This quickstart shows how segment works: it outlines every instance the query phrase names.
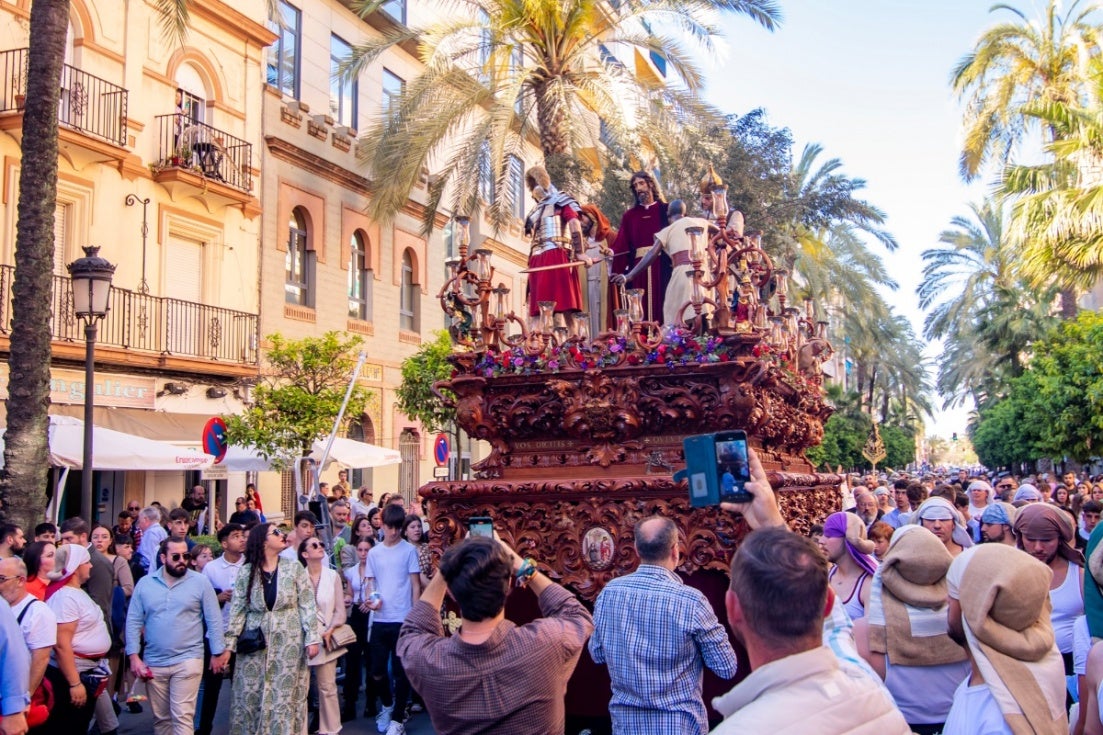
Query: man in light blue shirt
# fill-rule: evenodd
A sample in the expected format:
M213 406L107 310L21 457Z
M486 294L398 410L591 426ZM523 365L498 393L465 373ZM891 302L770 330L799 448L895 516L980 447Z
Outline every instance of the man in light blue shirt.
M680 561L677 526L668 518L654 517L641 521L635 528L635 544L641 563L636 572L609 582L598 596L594 612L595 629L588 646L594 662L608 665L613 693L610 708L614 734L661 735L672 733L703 735L709 730L702 690L705 665L723 679L731 679L736 673L737 660L726 629L720 624L706 597L699 590L686 586L674 572Z
M29 705L28 681L30 666L30 654L25 644L23 635L9 606L0 600L0 714L3 718L3 733L26 733L25 711Z
M139 676L148 680L148 695L154 718L154 732L158 735L192 735L196 701L202 673L204 652L204 623L212 655L211 666L213 671L221 671L230 656L225 647L223 621L214 589L205 575L187 569L187 544L184 538L170 538L162 542L160 552L161 568L142 578L134 588L127 617L126 646L132 670ZM145 660L139 655L143 627L145 632Z
M158 563L158 555L161 543L168 537L168 533L161 524L161 513L156 507L147 507L140 511L137 523L143 535L137 551L139 563L144 570L151 572L157 568Z

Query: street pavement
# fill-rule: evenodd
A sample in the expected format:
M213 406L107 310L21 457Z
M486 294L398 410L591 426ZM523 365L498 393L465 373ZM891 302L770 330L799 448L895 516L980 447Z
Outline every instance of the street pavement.
M153 718L147 701L143 705L143 712L139 714L131 714L124 708L118 717L120 722L119 735L148 735L153 732ZM232 702L232 687L227 680L221 691L212 735L228 735L230 727L230 714ZM379 735L374 718L359 717L342 725L341 735ZM427 713L420 713L414 715L406 724L406 732L410 735L435 735Z

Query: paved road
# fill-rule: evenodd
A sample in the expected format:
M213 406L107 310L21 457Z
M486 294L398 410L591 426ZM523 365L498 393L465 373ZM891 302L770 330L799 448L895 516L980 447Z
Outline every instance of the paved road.
M119 731L120 735L148 735L153 732L153 720L148 703L144 703L142 714L131 714L124 709L119 716L120 726ZM230 685L228 681L220 693L219 704L212 735L228 735L230 712L232 698ZM378 735L374 718L360 718L343 724L341 735ZM417 714L407 723L406 732L410 735L435 735L428 717L425 713Z

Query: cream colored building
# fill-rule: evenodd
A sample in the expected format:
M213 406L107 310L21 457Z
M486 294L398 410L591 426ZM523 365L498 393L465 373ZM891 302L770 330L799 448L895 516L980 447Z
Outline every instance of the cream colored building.
M101 245L100 255L117 265L110 311L101 326L96 355L96 424L198 448L203 425L211 416L237 411L258 373L260 203L259 199L264 52L275 36L262 21L266 0L191 0L191 32L182 48L162 40L152 3L111 0L72 0L59 114L60 146L54 289L47 297L54 302L52 411L82 417L84 344L81 326L72 313L66 264L82 256L81 246ZM2 164L0 266L0 353L6 353L11 316L10 288L13 272L26 57L29 35L29 0L0 0L0 153ZM184 472L95 473L100 517L110 522L130 498L174 506L200 474ZM218 484L221 493L240 491L245 475ZM77 472L67 486L79 498Z
M351 473L352 487L371 486L376 496L399 489L409 500L418 487L433 478L432 436L397 408L395 391L401 382L401 363L446 324L437 296L446 280L445 258L454 255L449 213L438 213L434 231L428 239L420 234L426 189L419 186L403 209L388 223L372 222L365 214L373 176L386 174L367 171L356 161L356 136L421 69L414 46L395 47L361 74L354 84L333 82L335 66L348 55L350 47L398 23L423 24L432 4L393 1L363 20L339 0L282 0L280 37L269 50L265 91L262 99L264 139L261 155L261 335L278 332L291 339L336 330L362 336L368 358L360 382L373 393L366 414L351 419L347 435L403 452L403 465ZM491 247L498 270L494 280L511 288L515 309L521 313L523 288L519 273L527 258L518 217L508 231L491 238L483 221L472 222L471 248ZM270 474L260 479L265 506L290 511L294 501L290 478ZM522 192L525 162L518 160L514 167ZM337 477L333 466L321 478L332 483Z

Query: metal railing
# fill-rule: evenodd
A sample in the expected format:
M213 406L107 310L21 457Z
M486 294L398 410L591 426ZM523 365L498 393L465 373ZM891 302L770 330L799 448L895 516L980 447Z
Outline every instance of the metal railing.
M257 315L205 304L145 294L112 286L109 301L109 310L100 327L98 341L102 344L162 354L244 364L257 364ZM79 342L84 340L82 324L73 311L71 278L54 274L51 291L51 335L54 340ZM0 264L0 334L10 334L12 314L12 289L14 266Z
M127 144L127 116L128 90L70 65L64 64L61 75L58 120L60 125L124 148ZM0 52L0 113L21 110L26 96L28 49L22 48Z
M159 145L156 165L160 168L178 168L192 170L209 179L221 182L245 192L252 191L252 148L251 144L207 124L195 121L183 113L156 116L159 133Z

